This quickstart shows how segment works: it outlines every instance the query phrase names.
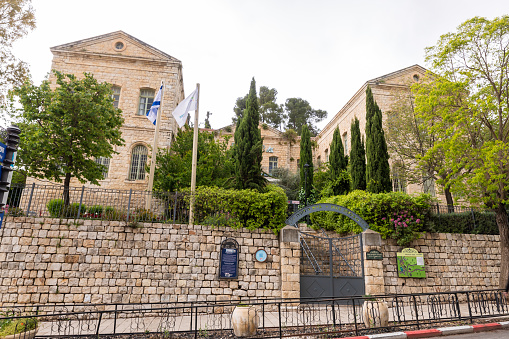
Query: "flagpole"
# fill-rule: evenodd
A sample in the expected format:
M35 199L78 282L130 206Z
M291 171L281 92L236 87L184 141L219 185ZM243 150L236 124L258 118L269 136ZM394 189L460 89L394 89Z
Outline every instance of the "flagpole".
M159 108L156 117L156 125L155 130L154 141L152 149L151 163L150 168L148 188L148 194L146 202L146 210L150 210L151 206L151 202L153 185L155 168L157 151L158 151L158 137L160 125L161 118L163 111L163 105L162 107L164 92L164 81L161 81L161 95Z
M200 84L198 82L196 86L197 90L197 98L195 114L194 123L193 149L192 158L192 163L191 186L191 197L189 217L189 225L194 225L194 206L195 194L196 182L197 160L198 136L199 109Z

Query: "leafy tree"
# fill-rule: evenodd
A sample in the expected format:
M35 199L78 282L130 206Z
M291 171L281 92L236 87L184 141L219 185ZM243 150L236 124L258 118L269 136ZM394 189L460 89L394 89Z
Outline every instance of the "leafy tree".
M20 148L17 160L30 176L49 179L58 182L64 182L64 204L69 205L69 186L72 177L83 183L87 181L98 185L98 180L103 178L103 166L94 162L97 157L110 157L116 153L113 147L123 145L120 128L123 124L122 111L114 107L111 95L111 85L107 83L99 83L91 74L85 73L83 79L78 79L73 75L54 71L57 88L51 89L50 80L43 81L40 87L27 83L13 91L22 106L20 113L21 122Z
M468 196L472 202L483 202L496 212L496 219L500 235L501 263L500 286L503 287L509 273L509 227L507 210L509 179L509 85L509 16L505 15L491 20L479 17L475 17L462 23L455 32L442 35L436 45L426 50L426 59L431 65L435 78L422 92L416 86L416 109L422 119L435 121L431 132L439 134L441 138L435 147L428 151L431 156L436 148L445 154L445 166L454 170L448 177L451 181L451 190Z
M330 146L329 167L329 174L330 180L332 184L332 190L335 195L340 195L345 194L349 192L350 185L350 181L347 169L348 161L348 157L344 155L344 150L339 129L337 126L333 134L333 138L332 142Z
M206 116L205 122L205 126L203 127L210 129L211 129L211 125L209 119L212 114L210 111L207 111Z
M35 20L34 11L31 4L31 0L13 0L5 1L0 1L0 102L4 102L5 95L9 89L22 85L28 77L28 65L14 56L12 53L12 47L13 43L24 36L30 31L35 28Z
M305 203L307 203L312 191L313 185L313 168L312 149L311 144L310 133L307 125L302 126L302 131L300 147L300 177L301 187L304 191L304 195ZM307 163L310 167L304 167Z
M382 126L382 113L374 99L370 86L366 91L366 143L367 165L366 175L367 191L374 193L382 193L392 191L390 175L389 156L387 151L387 147Z
M289 169L285 168L276 168L273 172L272 176L279 180L275 184L280 187L284 190L289 200L297 200L300 187L300 176L296 173L292 173Z
M236 102L233 110L234 110L235 115L232 119L232 122L238 126L239 123L244 114L244 112L247 106L246 106L248 95L247 93L244 97L237 97Z
M238 128L235 130L234 139L235 144L234 149L235 169L236 185L238 189L255 189L261 192L266 185L266 180L262 175L261 163L262 159L262 143L261 132L259 128L259 112L258 101L256 93L256 85L254 77L251 82L250 90L243 116L238 124Z
M302 132L303 126L307 125L308 129L313 136L317 135L319 130L313 124L321 121L327 117L327 112L322 110L316 110L311 107L308 101L304 100L300 98L288 98L285 103L285 108L287 119L288 117L287 127L296 130L300 135Z
M386 136L388 150L395 159L393 163L393 174L396 170L404 179L411 183L415 183L423 185L426 180L432 179L438 182L443 186L444 192L448 206L452 208L454 204L450 188L450 184L448 178L452 171L445 166L444 154L436 147L432 157L425 154L436 145L439 140L439 135L431 131L436 119L429 119L425 120L418 117L415 110L414 97L410 90L399 90L395 94L396 99L387 115ZM433 80L423 79L423 83L419 87L421 92L424 91ZM430 111L435 108L429 107Z
M193 130L187 126L178 131L177 135L170 148L171 149L159 149L156 160L156 168L154 176L154 191L174 192L190 187L191 179L193 136ZM231 155L232 150L227 150L228 139L220 141L216 141L213 134L208 132L199 132L198 137L197 177L197 186L208 186L227 187L233 175L233 163Z
M277 105L276 100L278 91L274 88L270 89L265 86L261 86L259 96L260 111L261 121L270 125L275 128L280 128L285 119L284 112L282 105Z
M355 116L355 118L351 125L351 140L350 163L350 171L352 183L352 190L366 190L366 156L363 139L362 141L361 136L359 121Z

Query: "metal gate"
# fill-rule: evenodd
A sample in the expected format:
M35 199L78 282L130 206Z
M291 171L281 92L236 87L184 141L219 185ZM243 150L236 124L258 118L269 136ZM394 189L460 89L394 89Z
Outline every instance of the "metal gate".
M365 291L363 262L362 239L362 234L341 238L336 238L322 237L309 234L300 231L301 252L300 267L300 291L301 298L332 297L344 297L356 295L363 295Z

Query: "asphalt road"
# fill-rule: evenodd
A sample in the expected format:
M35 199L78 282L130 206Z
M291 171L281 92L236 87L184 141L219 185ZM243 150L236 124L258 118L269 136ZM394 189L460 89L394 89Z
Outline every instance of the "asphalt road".
M508 338L509 339L509 329L502 329L504 330L499 330L483 332L472 333L447 336L446 338L451 339L481 339L479 338L486 339L504 339Z

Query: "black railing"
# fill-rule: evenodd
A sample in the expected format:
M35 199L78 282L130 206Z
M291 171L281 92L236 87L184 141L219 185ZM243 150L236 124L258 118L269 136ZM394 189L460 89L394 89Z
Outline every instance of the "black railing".
M482 318L509 316L508 305L500 290L415 294L406 294L365 297L302 299L241 299L243 307L250 306L252 311L258 314L258 330L247 337L252 338L279 338L296 335L314 336L320 338L351 336L433 327L441 323L458 321L470 323ZM232 314L239 302L187 302L182 303L126 304L84 304L17 306L0 308L0 324L22 318L38 319L37 338L218 338L233 337Z

